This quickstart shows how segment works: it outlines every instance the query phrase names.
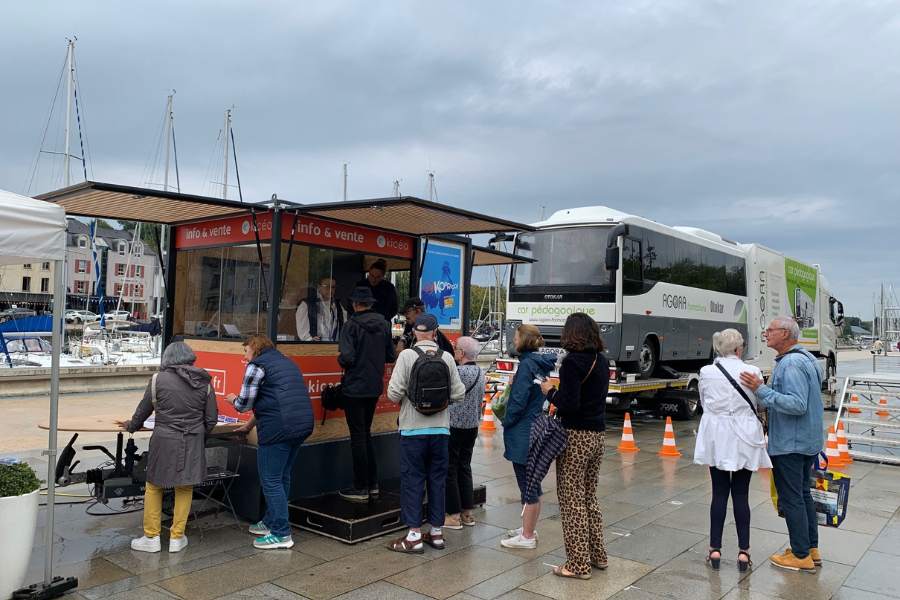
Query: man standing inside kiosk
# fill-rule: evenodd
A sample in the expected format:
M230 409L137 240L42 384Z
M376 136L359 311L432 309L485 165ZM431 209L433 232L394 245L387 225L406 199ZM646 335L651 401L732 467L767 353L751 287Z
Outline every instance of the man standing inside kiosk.
M396 288L391 282L385 279L387 268L387 262L383 259L377 259L369 267L367 276L357 283L357 286L366 286L370 289L375 299L375 304L373 309L376 313L380 314L390 323L398 311L398 300Z

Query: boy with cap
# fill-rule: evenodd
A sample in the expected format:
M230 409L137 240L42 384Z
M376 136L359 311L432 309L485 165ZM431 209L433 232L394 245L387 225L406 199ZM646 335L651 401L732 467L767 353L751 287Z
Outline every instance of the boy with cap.
M425 314L425 306L421 298L415 297L411 297L405 303L403 307L403 312L405 319L403 334L397 345L397 351L398 353L404 349L413 347L415 340L413 333L413 327L417 319L420 315ZM444 351L454 355L455 351L453 345L447 337L437 328L435 336L435 340L439 348Z
M350 436L353 461L354 481L352 489L340 492L341 496L350 501L367 502L371 497L379 494L377 468L371 434L371 428L377 402L383 391L385 363L392 363L396 359L389 325L378 313L372 310L375 299L370 289L364 285L355 288L350 297L354 312L340 332L338 362L344 370L341 389L345 400L344 409Z
M398 301L396 288L391 282L385 279L387 268L387 262L383 259L379 258L372 263L369 268L366 276L355 285L360 286L365 286L370 289L375 299L374 310L376 313L380 314L390 323L398 311Z
M392 402L400 404L399 428L401 435L401 517L409 529L406 535L388 545L389 549L404 553L424 553L423 542L439 550L445 547L442 531L445 515L445 490L448 467L449 413L446 407L451 403L461 401L465 395L465 387L460 378L452 354L441 351L434 339L438 324L434 315L424 314L417 318L413 331L416 341L413 348L403 350L399 355L389 383L387 395ZM446 377L447 385L445 408L431 414L424 413L412 398L416 393L418 373L424 373L423 361L432 361L436 358L442 360L447 370ZM428 496L428 520L431 526L429 533L421 533L422 505L427 483Z

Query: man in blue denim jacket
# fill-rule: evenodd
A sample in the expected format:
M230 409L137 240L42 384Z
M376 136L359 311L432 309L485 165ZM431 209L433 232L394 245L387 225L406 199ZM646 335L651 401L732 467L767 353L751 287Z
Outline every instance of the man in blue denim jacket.
M773 554L769 560L776 566L790 570L816 572L816 566L822 564L818 548L817 518L814 503L810 493L810 472L822 448L823 430L823 405L821 397L821 374L815 358L798 344L799 327L792 318L780 317L773 320L765 331L768 346L777 352L776 365L769 385L756 375L747 372L740 374L742 383L756 392L758 399L768 410L768 452L772 459L774 481L789 533L790 547L782 554Z

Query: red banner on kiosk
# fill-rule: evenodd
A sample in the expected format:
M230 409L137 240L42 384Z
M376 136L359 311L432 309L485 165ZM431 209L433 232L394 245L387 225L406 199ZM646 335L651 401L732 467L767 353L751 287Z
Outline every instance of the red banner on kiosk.
M297 221L297 228L292 239L299 243L306 243L379 255L409 258L413 256L414 237L368 228L301 216ZM219 219L178 226L175 232L176 247L180 249L210 247L255 241L253 218L248 214L244 216ZM260 240L268 241L272 239L272 213L257 214L256 220ZM294 216L284 212L282 231L282 240L290 240Z

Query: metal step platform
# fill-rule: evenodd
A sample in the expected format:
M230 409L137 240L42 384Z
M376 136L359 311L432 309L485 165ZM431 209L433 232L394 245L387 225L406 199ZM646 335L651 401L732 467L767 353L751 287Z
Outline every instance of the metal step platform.
M388 486L382 485L380 497L367 503L359 503L346 500L336 493L331 493L315 497L302 499L289 503L289 521L293 526L347 543L353 544L406 528L401 520L399 482L392 482ZM478 507L484 505L486 501L486 488L482 485L474 487L474 501ZM427 515L427 499L423 509L423 515Z
M845 425L849 452L854 459L871 462L900 465L900 376L892 372L875 371L873 366L873 373L853 375L847 377L844 382L834 425L836 429L840 421ZM856 396L857 402L850 402L851 396Z

